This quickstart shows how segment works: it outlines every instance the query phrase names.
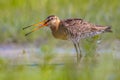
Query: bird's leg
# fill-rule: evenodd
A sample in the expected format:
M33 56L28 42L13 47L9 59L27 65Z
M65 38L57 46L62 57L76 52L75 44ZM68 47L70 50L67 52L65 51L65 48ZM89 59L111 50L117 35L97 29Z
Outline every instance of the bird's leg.
M82 56L80 46L78 41L77 46L79 50L79 60L81 60Z
M79 62L79 54L77 44L73 42L77 55L77 62Z

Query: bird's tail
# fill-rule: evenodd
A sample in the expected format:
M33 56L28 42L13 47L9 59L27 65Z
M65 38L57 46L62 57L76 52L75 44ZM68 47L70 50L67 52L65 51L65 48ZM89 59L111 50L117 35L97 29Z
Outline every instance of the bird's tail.
M112 32L111 27L112 26L108 26L105 30L105 32Z
M100 31L107 32L112 32L111 27L112 26L106 26L96 25L96 29Z

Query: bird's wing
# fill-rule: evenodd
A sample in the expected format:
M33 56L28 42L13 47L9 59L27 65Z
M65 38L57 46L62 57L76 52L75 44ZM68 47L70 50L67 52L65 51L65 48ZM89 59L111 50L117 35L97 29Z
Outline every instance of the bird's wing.
M66 19L68 20L64 20L62 24L63 26L70 35L71 38L73 39L77 39L78 42L80 38L84 38L96 35L97 34L99 34L98 29L97 30L96 25L93 24L83 20L84 19Z
M95 29L94 28L95 25L85 21L82 19L68 19L63 21L63 26L69 31L70 31L71 34L79 34L88 33L92 31L97 30Z

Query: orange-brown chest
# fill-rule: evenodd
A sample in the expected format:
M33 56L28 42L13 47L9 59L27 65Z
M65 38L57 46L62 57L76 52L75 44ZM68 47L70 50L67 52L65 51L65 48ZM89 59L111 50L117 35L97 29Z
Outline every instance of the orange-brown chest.
M60 26L56 29L57 28L51 28L52 33L54 37L58 39L67 40L67 36L66 29L64 27Z

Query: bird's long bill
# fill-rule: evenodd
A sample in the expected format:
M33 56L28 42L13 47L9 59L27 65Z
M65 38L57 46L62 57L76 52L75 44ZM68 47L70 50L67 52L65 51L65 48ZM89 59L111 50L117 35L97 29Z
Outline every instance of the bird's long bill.
M31 25L23 28L23 30L28 28L32 26L37 26L37 28L35 28L30 32L26 33L25 36L26 36L39 29L45 26L47 26L46 21L46 20L43 21L36 24Z

